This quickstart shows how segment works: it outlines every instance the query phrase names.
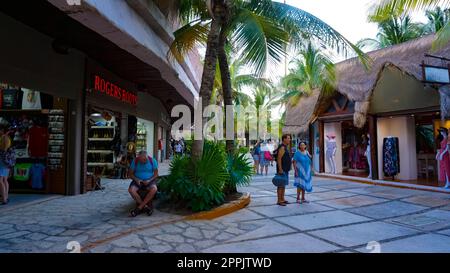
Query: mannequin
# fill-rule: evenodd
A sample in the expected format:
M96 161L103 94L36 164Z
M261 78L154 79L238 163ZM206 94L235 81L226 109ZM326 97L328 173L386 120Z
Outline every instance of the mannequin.
M367 159L368 163L369 170L369 174L368 178L371 179L372 179L372 172L371 151L370 134L367 134L367 145L365 155Z
M335 158L337 146L336 144L336 140L334 135L327 135L326 154L327 159L330 165L331 171L330 173L332 174L336 174L336 167Z
M450 174L450 143L448 133L448 129L441 127L439 130L440 135L441 133L442 139L440 149L436 154L436 158L439 162L440 174L440 180L446 182L446 184L443 188L450 189L450 180L449 182Z

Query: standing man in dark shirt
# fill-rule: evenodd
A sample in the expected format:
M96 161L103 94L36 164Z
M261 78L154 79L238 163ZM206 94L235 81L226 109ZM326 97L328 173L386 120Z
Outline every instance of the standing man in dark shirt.
M287 185L289 180L289 172L291 169L291 161L292 163L289 147L291 140L291 135L282 135L282 144L278 147L277 158L277 173L280 175L286 175L287 183L284 187L280 185L277 189L277 195L278 199L277 204L281 206L286 206L289 202L285 200L285 188Z

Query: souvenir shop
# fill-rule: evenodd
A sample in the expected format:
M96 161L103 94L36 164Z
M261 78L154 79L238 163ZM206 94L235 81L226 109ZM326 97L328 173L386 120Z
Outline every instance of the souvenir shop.
M446 173L450 171L450 160L445 157L439 161L439 150L445 147L443 140L447 138L450 127L450 121L441 119L438 91L426 86L416 80L403 77L401 84L396 83L395 78L383 78L376 88L370 102L370 108L367 114L365 125L361 128L354 127L354 104L340 94L333 98L329 105L310 126L310 137L314 140L312 146L314 152L313 156L314 168L324 173L344 175L354 177L377 179L396 182L441 187L446 184L447 177ZM389 76L395 77L397 72L389 71ZM393 96L394 87L397 92Z
M135 157L138 127L136 115L138 98L134 85L116 76L93 61L89 59L86 74L87 86L86 91L85 144L85 163L86 173L88 178L94 175L99 176L115 177L115 163L121 161L123 156L128 160ZM84 190L91 190L91 184Z
M77 141L81 136L81 129L77 121L77 116L81 117L81 102L79 94L83 88L84 66L84 55L76 49L64 55L57 53L52 46L54 40L0 12L1 35L9 42L0 43L0 123L6 127L17 157L16 163L10 172L9 184L11 193L77 194L77 184L80 180L79 171L75 164L77 156L81 154L76 146Z
M161 119L167 112L159 100L144 92L137 92L137 86L121 78L104 68L94 61L89 60L87 65L86 76L87 81L85 119L85 158L84 162L86 173L85 186L84 190L88 191L95 188L93 177L121 178L124 170L122 166L127 166L136 156L137 152L144 150L152 157L164 155L164 149L166 132L170 127L170 122Z
M12 145L16 153L16 164L11 170L9 182L11 192L38 193L65 193L66 131L66 118L67 100L49 95L45 93L6 83L0 83L0 101L1 107L0 124L5 127L12 141Z

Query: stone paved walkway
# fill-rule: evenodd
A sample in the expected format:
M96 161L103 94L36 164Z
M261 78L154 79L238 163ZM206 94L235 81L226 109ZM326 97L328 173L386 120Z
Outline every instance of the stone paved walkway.
M276 197L269 177L259 176L254 178L251 185L240 190L251 192L252 201L248 208L212 221L183 221L180 217L156 211L153 217L141 216L134 219L127 217L127 212L133 205L126 193L127 182L121 181L108 181L107 190L81 196L61 198L0 214L0 252L67 252L66 246L68 241L79 241L87 252L254 252L368 252L372 249L379 249L383 252L450 252L450 195L444 194L368 185L321 178L314 178L314 193L307 195L310 204L295 204L295 188L287 188L287 200L293 203L284 208L274 205Z

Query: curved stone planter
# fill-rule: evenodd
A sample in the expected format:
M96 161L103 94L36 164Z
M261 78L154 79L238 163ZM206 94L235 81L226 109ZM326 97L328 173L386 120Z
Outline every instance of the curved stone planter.
M196 213L185 217L185 220L211 220L237 211L244 208L249 204L251 200L250 193L244 193L239 199L222 205L212 210L203 212Z

